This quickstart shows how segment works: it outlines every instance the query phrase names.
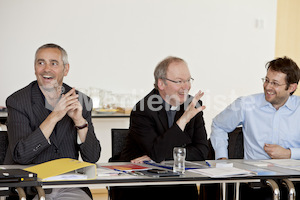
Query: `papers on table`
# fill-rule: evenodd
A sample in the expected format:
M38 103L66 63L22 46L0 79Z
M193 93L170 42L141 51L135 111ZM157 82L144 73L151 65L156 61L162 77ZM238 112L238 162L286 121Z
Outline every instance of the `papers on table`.
M118 171L132 171L143 170L147 170L150 168L139 165L135 164L123 164L121 165L102 165L101 167L110 169Z
M261 160L248 160L243 162L246 164L247 164L259 167L266 167L275 166L271 163L265 162Z
M215 168L197 169L193 169L189 170L190 172L199 173L203 175L208 176L213 178L228 177L234 177L247 176L251 176L256 175L256 173L252 171L245 170L233 167L217 167L219 168Z
M271 159L269 160L263 160L263 162L271 163L278 166L285 167L299 167L300 170L300 160L286 159Z
M118 176L119 174L119 172L114 170L109 169L100 167L98 167L97 170L97 176L100 177L105 177L114 176Z
M109 180L112 179L113 175L115 178L117 175L118 179L128 179L132 178L132 176L126 173L121 173L118 171L114 171L116 170L100 167L98 167L97 170L97 179L105 179Z
M142 166L137 164L133 164L131 163L129 164L125 164L107 165L99 165L100 169L100 171L98 167L98 179L106 176L117 176L115 175L122 176L122 179L124 175L137 176L141 176L145 175L141 172L144 171L151 169L152 168Z
M222 163L217 163L215 164L216 168L229 167L233 167L233 163L226 163L220 162Z
M243 162L250 165L252 165L260 167L265 167L278 166L284 168L296 170L300 170L300 160L288 159L270 159L266 160L250 160Z
M168 160L170 161L162 161L161 163L157 163L153 161L144 161L145 164L151 165L157 167L165 168L166 169L173 170L173 166L174 162L173 160ZM207 167L209 166L205 165L199 163L187 161L185 161L185 169L187 170L192 169L205 168L209 168Z
M284 168L295 170L300 170L300 160L288 159L272 159L268 160L263 160L263 162L271 163L272 164L276 166L278 166Z
M43 181L53 181L68 180L83 180L88 179L88 176L84 174L72 173L66 173L68 174L57 175L59 176L54 176L43 179Z

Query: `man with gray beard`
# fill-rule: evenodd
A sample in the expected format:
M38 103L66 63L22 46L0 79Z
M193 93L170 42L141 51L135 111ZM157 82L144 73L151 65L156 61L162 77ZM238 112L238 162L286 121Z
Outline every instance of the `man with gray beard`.
M34 67L37 80L8 97L6 102L8 111L8 117L7 122L9 145L4 164L37 164L60 158L67 158L78 159L80 153L83 160L89 162L94 163L98 161L101 149L100 144L96 137L91 119L92 103L87 96L77 92L75 89L63 83L63 79L69 72L69 66L67 54L65 50L56 44L47 44L42 46L36 51ZM78 188L55 188L52 193L46 195L46 199L91 199L84 191ZM79 99L88 101L80 102Z

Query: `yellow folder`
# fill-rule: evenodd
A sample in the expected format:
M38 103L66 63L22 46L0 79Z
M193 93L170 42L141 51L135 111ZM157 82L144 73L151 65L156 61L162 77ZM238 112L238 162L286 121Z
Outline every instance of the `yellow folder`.
M25 169L25 170L36 173L38 177L44 181L63 181L70 180L95 179L97 175L97 171L96 166L95 164L77 160L69 158L60 158L62 159L58 159L39 164Z

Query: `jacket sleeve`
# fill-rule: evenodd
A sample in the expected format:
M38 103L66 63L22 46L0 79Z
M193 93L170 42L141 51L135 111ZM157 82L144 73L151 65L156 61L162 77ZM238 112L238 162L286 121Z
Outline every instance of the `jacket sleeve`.
M166 159L172 159L173 157L172 153L174 147L182 146L187 148L187 159L192 160L203 160L206 158L208 150L207 139L206 133L204 125L204 121L202 117L202 113L197 116L198 124L194 123L195 119L193 119L193 126L188 124L183 132L175 122L173 126L169 128L163 127L156 115L155 111L148 111L150 110L142 111L137 105L136 111L131 112L131 120L130 129L131 133L139 146L150 158L157 162L160 162Z
M78 159L78 150L80 151L83 160L89 162L97 162L100 155L100 144L95 135L93 125L91 121L91 112L86 111L86 107L83 107L83 116L89 123L88 131L85 142L77 148L78 144L76 143L76 139L72 135L76 133L76 130L72 124L72 120L67 117L63 118L59 126L64 129L58 128L57 132L62 132L65 136L61 142L56 141L56 145L62 144L61 146L57 146L61 153L55 153L56 146L52 144L55 141L48 141L40 129L39 126L43 120L47 117L47 113L44 113L45 116L37 119L36 115L41 115L41 113L34 113L29 98L20 98L23 96L19 94L16 96L12 96L7 99L8 116L7 125L8 129L9 145L7 160L7 164L15 164L13 163L24 164L41 163L53 159L63 157L69 157L74 159Z
M43 150L47 149L50 145L47 140L44 136L39 127L32 129L31 124L28 113L26 111L26 105L23 105L14 98L10 96L6 102L8 110L8 114L7 125L8 131L9 147L8 152L12 158L14 162L21 164L31 164L33 159L37 157Z
M88 124L88 130L85 142L80 145L80 150L81 156L84 161L94 163L98 161L100 157L101 148L100 143L95 134L94 129L94 127L91 118L92 101L90 98L89 101L83 101L82 105L83 107L83 117L87 120ZM91 105L87 105L84 103L89 102L90 102Z
M203 116L203 112L200 112L188 123L185 130L184 129L184 133L190 137L191 137L191 143L187 144L186 147L187 153L186 160L195 161L203 160L207 159L209 149L208 146L207 134L205 126L205 124Z

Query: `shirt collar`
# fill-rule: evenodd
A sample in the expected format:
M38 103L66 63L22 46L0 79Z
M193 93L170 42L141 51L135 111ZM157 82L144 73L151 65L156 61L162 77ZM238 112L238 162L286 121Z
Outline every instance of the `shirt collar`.
M177 111L177 110L179 106L173 106L169 104L163 99L163 104L167 111L170 111L168 110L173 111Z
M175 111L177 111L177 108L180 106L171 106L170 110Z
M295 110L296 108L295 97L292 95L291 95L286 102L282 107L285 107L289 109L290 110ZM266 101L265 96L266 95L262 95L263 99L261 101L259 106L262 107L268 106L274 108L272 104L270 102Z
M284 106L285 106L289 109L291 110L295 110L296 108L295 96L291 95L288 99Z

